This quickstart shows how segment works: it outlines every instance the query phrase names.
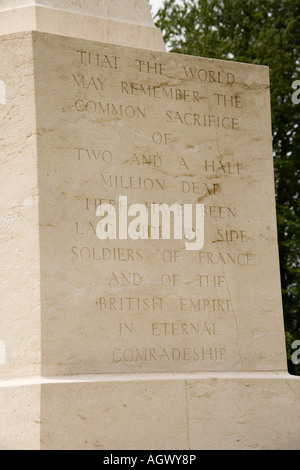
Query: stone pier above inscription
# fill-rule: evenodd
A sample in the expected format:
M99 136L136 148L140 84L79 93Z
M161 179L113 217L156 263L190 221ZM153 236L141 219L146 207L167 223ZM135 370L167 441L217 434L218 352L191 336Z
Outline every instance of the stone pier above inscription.
M15 0L1 0L0 5L0 30L2 35L21 31L36 30L60 35L124 45L134 47L138 44L139 48L164 51L165 47L160 30L154 26L149 7L148 0Z

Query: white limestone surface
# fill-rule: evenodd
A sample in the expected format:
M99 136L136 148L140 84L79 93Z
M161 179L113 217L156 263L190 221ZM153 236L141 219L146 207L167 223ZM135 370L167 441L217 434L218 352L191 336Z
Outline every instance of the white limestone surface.
M153 26L153 22L147 0L62 0L3 0L0 4L0 11L31 6L40 6L54 9L104 18L113 19L117 19L131 23L142 24L146 26Z
M150 7L147 0L14 0L1 0L0 5L0 28L1 34L8 34L23 31L36 30L60 35L100 41L155 50L165 50L164 44L160 30L154 26L150 11Z
M168 374L98 375L36 379L0 382L0 450L143 450L300 450L300 406L299 402L300 380L287 374L257 373L203 373L199 374L178 374L173 376Z

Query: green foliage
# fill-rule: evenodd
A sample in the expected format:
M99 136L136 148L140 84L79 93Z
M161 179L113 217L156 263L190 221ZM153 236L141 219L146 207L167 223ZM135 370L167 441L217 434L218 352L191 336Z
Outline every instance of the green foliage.
M291 373L300 374L300 366L293 365L290 359L293 352L291 348L293 341L300 338L300 128L300 105L293 104L291 98L293 91L291 87L293 81L300 78L300 0L203 0L189 0L181 1L165 0L164 7L158 11L156 25L162 30L165 42L170 51L185 54L266 65L270 68L273 139L279 246L282 289L289 369Z

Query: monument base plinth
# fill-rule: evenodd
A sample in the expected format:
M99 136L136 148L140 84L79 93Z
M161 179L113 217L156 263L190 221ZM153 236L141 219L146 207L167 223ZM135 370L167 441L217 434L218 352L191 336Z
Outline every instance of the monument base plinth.
M299 395L300 391L300 379L284 373L261 373L212 373L172 375L147 374L116 376L89 376L42 378L29 380L7 381L0 388L1 401L4 405L1 410L0 433L1 450L102 450L112 449L119 450L194 450L211 449L234 450L255 449L259 450L278 449L300 449Z

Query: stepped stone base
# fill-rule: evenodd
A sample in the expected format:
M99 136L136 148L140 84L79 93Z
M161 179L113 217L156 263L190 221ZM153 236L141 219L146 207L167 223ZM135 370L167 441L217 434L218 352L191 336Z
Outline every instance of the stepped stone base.
M254 449L261 450L278 449L291 450L300 448L300 406L298 398L300 394L300 380L285 373L224 373L214 374L198 374L169 376L157 374L124 376L84 376L66 378L8 381L0 385L1 414L0 419L0 449L20 450L24 449L37 450L131 450L138 449L151 450Z

